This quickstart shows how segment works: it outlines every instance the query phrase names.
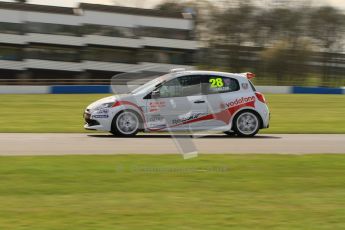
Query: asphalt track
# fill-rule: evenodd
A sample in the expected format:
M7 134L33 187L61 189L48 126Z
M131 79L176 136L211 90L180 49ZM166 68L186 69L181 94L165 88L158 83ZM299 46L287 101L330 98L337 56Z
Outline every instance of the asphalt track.
M345 134L265 134L250 138L243 138L229 137L225 135L198 135L194 138L184 135L176 135L177 139L165 134L154 135L150 134L144 134L131 138L120 138L105 134L28 134L2 133L0 136L0 156L39 155L59 155L102 154L175 154L180 153L179 148L181 147L186 152L192 152L196 150L200 153L221 154L227 153L232 154L242 154L246 153L265 154L313 154L324 153L345 154Z

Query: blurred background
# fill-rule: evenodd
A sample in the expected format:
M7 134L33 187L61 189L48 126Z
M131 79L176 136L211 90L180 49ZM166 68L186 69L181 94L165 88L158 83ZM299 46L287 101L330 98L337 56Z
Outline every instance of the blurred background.
M234 230L242 229L311 229L316 230L345 229L345 186L345 155L336 153L345 153L345 86L345 0L241 0L174 0L48 0L0 1L0 230L24 230L71 229L75 230L108 229L124 230L135 229L181 229L188 230L201 229ZM163 152L178 151L165 144L171 140L169 135L140 135L134 139L113 138L105 133L96 134L84 130L84 120L82 116L86 106L99 99L114 94L109 84L123 86L129 82L143 83L153 77L179 67L190 69L217 70L235 72L254 72L256 89L265 94L272 115L269 128L253 139L240 139L216 135L196 140L197 148L204 146L218 152L226 147L228 151L223 154L210 155L201 149L199 157L186 161L179 155L127 154L140 152L148 147ZM123 149L122 155L73 155L81 154L115 153ZM251 154L252 149L258 152L266 147L270 154L259 155ZM241 148L248 148L247 154L238 154ZM63 156L55 156L55 151L61 152ZM310 151L319 153L302 155Z
M108 85L112 76L141 69L146 69L157 74L166 72L171 68L182 67L188 69L203 69L236 72L255 72L258 76L254 81L258 85L343 87L345 82L345 3L341 0L304 1L296 0L255 0L249 1L227 0L153 0L113 1L109 0L71 1L62 0L58 1L39 0L33 1L17 0L19 1L0 1L0 85ZM122 78L121 83L127 82Z

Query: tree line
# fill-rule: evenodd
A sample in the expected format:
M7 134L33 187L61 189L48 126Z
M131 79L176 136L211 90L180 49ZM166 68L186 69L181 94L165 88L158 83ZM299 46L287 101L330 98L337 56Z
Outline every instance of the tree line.
M195 37L204 45L198 55L197 64L209 69L220 69L234 72L253 71L262 76L263 81L281 84L299 84L332 86L345 84L345 13L338 9L330 6L322 6L316 7L301 1L285 1L289 3L260 5L255 1L244 1L226 0L220 1L216 4L211 1L203 0L168 0L158 5L157 9L168 11L186 11L195 12Z

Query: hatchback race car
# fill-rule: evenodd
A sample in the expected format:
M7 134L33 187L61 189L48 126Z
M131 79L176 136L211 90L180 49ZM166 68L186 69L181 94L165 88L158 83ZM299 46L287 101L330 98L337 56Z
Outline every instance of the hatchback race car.
M134 136L140 131L149 132L172 131L220 131L229 135L248 136L254 136L261 129L269 127L270 114L263 93L257 92L250 79L256 76L252 73L236 74L223 72L173 70L167 74L150 81L127 94L110 96L97 101L88 106L84 113L85 124L84 129L106 131L118 136Z

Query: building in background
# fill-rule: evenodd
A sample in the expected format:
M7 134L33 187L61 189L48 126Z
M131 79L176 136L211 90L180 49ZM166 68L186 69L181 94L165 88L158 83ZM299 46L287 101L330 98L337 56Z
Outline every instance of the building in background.
M81 3L78 8L72 8L16 3L9 3L1 2L0 10L0 84L13 82L28 83L52 84L61 83L74 83L86 80L96 83L107 81L115 74L129 72L138 69L146 69L150 71L164 72L173 67L192 68L194 61L194 55L197 50L197 43L193 37L194 31L193 20L181 13L162 12L155 10Z

